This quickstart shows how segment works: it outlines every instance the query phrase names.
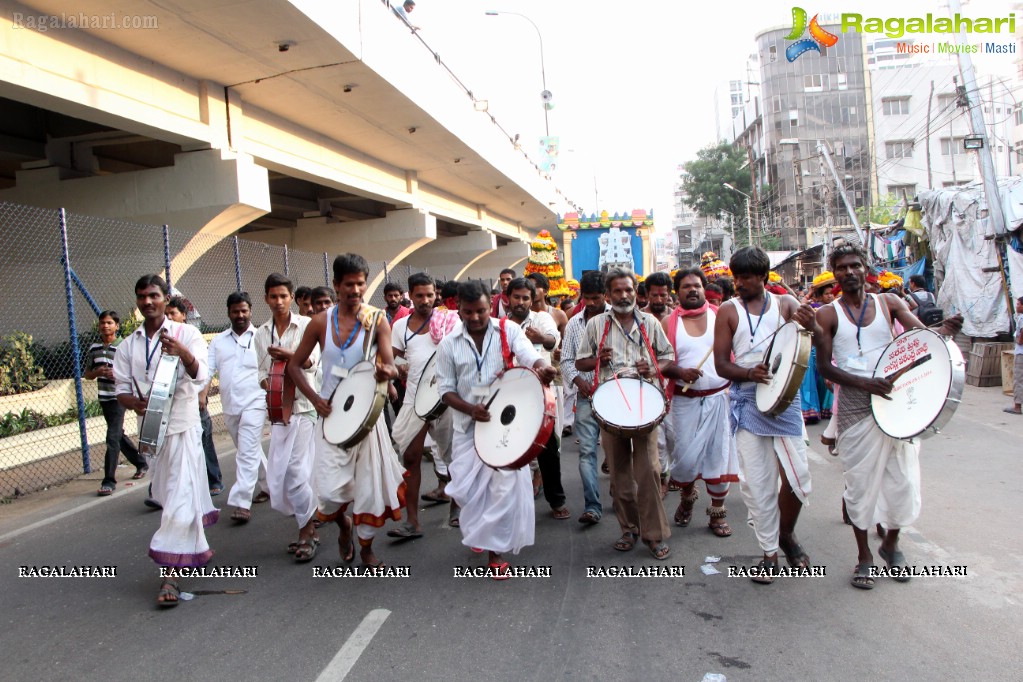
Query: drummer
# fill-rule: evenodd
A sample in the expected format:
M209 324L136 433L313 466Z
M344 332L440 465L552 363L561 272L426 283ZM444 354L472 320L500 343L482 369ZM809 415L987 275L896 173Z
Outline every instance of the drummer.
M656 316L637 310L637 283L635 275L629 270L614 267L606 273L605 290L612 310L595 316L587 323L586 334L577 352L576 369L581 372L591 372L600 367L596 382L603 383L622 377L640 377L663 386L660 367L667 367L674 359L674 352ZM623 535L612 545L618 551L631 551L640 537L657 560L669 558L670 549L664 540L671 535L661 500L657 437L655 432L629 437L616 436L601 428L601 441L610 465L613 504Z
M535 520L529 469L506 470L489 467L477 456L475 446L475 422L488 422L492 418L485 405L492 384L500 373L515 360L521 366L534 368L545 383L550 383L556 375L556 370L543 360L518 325L490 319L491 302L489 293L475 280L458 285L458 307L463 327L445 337L438 351L437 372L440 393L444 402L455 410L452 460L449 470L451 481L446 491L462 507L459 522L465 546L488 551L491 577L501 580L509 577L508 563L500 557L507 552L517 553L524 547L533 544Z
M654 272L647 277L644 282L647 294L647 305L642 311L652 315L662 322L670 316L675 309L671 302L673 282L669 274L662 272ZM669 490L669 475L672 465L672 454L675 449L675 435L674 424L672 418L665 418L657 428L658 452L661 475L661 494L662 498L666 496Z
M397 377L392 354L391 330L381 310L363 303L369 269L368 262L358 254L347 253L337 256L333 263L333 282L339 302L310 321L288 364L287 371L295 386L313 405L320 417L315 434L316 448L312 482L318 498L318 519L323 522L335 521L340 528L339 551L343 562L354 559L353 528L357 530L361 560L367 568L383 567L371 547L377 530L388 520L400 521L405 498L404 472L394 451L383 419L377 419L370 434L349 449L327 443L322 434L322 419L333 411L329 399L347 371L363 359L366 348L377 347L375 377L378 382L390 381ZM301 369L318 344L321 349L322 386L318 394ZM375 324L375 339L367 339L367 329L373 329ZM351 504L354 518L346 513Z
M769 383L771 374L763 359L776 331L791 319L812 330L815 325L813 309L790 296L773 294L765 290L770 270L770 256L758 246L740 248L732 255L729 265L734 277L737 297L723 303L716 317L714 335L715 369L721 378L734 383L731 393L731 420L744 484L740 486L763 556L750 578L765 585L773 582L778 563L778 550L783 551L791 567L808 567L809 558L795 536L796 522L811 490L803 423L798 393L786 410L774 418L757 410L756 385Z
M845 480L844 502L857 542L858 558L850 584L861 589L873 589L874 560L867 540L867 528L878 522L886 531L878 552L896 581L909 581L910 575L897 573L908 564L898 545L900 529L913 523L918 517L921 506L919 457L920 444L918 438L910 441L892 438L881 431L872 417L871 395L887 396L893 389L892 381L873 377L873 371L886 346L894 340L892 325L897 320L906 330L924 327L898 295L864 293L869 266L866 252L858 245L846 244L834 249L829 256L829 265L842 289L841 299L819 309L815 315L823 332L816 336L818 369L824 377L842 386L838 428L838 449ZM962 317L958 315L945 320L938 333L952 336L962 327Z
M392 332L392 345L395 357L404 358L407 362L399 366L399 376L407 383L403 404L395 420L392 435L406 470L407 500L407 522L387 531L388 537L405 538L417 538L422 536L422 528L418 518L418 503L421 480L421 468L425 439L428 432L437 445L437 456L449 464L452 433L452 411L447 409L436 419L426 422L417 415L415 405L420 386L419 381L428 363L436 352L443 337L454 331L459 324L457 314L452 311L434 309L436 290L434 281L430 275L420 272L409 277L408 286L413 308L412 313L396 321Z

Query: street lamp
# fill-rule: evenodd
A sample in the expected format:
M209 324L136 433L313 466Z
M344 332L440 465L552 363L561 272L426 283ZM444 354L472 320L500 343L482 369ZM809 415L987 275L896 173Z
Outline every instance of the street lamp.
M748 232L748 245L752 245L752 226L750 205L751 197L745 193L728 183L722 183L724 187L729 189L744 196L746 204L746 212Z
M543 89L541 93L541 98L543 102L545 122L545 134L549 138L549 125L548 108L552 99L552 94L547 90L545 72L545 67L542 35L537 25L526 15L514 12L490 10L485 10L485 16L492 16L507 15L516 16L524 19L531 24L536 31L539 43L542 83Z

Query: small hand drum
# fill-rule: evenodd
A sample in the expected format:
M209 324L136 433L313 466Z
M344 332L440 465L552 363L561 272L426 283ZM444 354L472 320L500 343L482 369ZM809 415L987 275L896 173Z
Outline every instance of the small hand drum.
M439 390L438 379L436 373L436 361L437 355L435 351L426 364L417 385L414 407L416 415L425 421L431 421L436 419L444 412L447 407L443 402Z
M808 365L812 346L812 333L794 322L788 322L778 329L762 361L768 366L771 376L769 383L756 385L756 401L758 409L769 416L775 417L783 413L792 403L799 390Z
M387 382L376 382L374 362L362 361L351 368L347 376L340 381L330 398L331 414L322 419L322 430L324 438L327 442L347 449L357 444L372 431L382 411L387 396Z

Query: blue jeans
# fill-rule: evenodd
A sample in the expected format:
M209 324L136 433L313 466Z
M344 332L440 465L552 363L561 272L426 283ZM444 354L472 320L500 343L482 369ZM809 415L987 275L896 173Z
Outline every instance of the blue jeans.
M577 401L574 431L579 439L579 473L582 481L585 505L584 512L593 512L599 517L602 513L598 480L597 450L599 441L599 427L592 413L591 401L580 396Z

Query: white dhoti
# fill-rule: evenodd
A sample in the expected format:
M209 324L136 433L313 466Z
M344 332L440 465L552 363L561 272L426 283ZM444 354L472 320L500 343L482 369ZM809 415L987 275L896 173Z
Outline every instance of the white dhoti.
M895 439L884 434L870 416L841 431L838 440L838 448L844 471L845 491L843 496L849 517L856 528L867 529L879 522L886 528L897 529L910 525L918 518L921 507L921 480L919 459L920 441L911 442Z
M661 474L665 476L672 468L673 454L676 442L675 435L676 431L674 421L670 413L669 413L657 428L657 438L658 456Z
M575 411L578 392L578 388L574 385L567 385L563 387L564 391L563 420L564 427L570 427L574 426L575 420Z
M778 504L779 483L779 465L797 498L805 505L811 489L805 440L797 436L759 436L744 429L739 429L734 436L744 483L740 488L751 517L758 542L763 552L768 555L776 553L779 548L779 534L780 512Z
M712 395L698 398L674 397L669 415L674 428L674 434L684 434L684 438L676 438L672 455L671 480L680 485L688 485L699 479L703 479L712 497L723 498L727 493L729 483L738 482L739 467L734 438L731 434L729 419L729 398L726 390Z
M323 438L319 420L316 426L316 447L313 484L319 502L318 515L322 521L331 521L339 518L343 506L352 503L352 514L360 539L371 539L375 534L375 529L381 527L388 520L400 521L401 507L405 506L405 492L404 471L392 446L385 422L381 417L367 436L352 448L344 449L326 442Z
M225 425L236 447L236 481L229 492L228 505L245 509L250 509L257 481L266 486L265 472L267 463L261 444L263 427L266 420L266 411L262 409L243 410L239 415L224 415Z
M500 553L512 552L516 554L524 547L534 543L535 518L531 479L528 468L513 470L494 469L484 464L476 453L473 431L466 433L454 432L452 459L449 469L452 479L445 490L460 506L460 527L463 538L463 545Z
M435 442L438 458L446 462L450 462L450 457L453 428L453 410L447 409L436 419L426 422L416 415L414 407L414 399L410 401L407 394L406 399L392 427L392 437L397 447L398 454L401 458L425 425L428 435Z
M148 459L150 467L153 497L163 504L160 527L150 541L149 555L158 565L169 567L197 567L206 565L214 554L206 540L204 528L218 521L219 512L213 505L206 476L204 455L201 442L201 426L197 424L187 431L166 436L158 457Z
M288 425L271 424L269 454L267 466L267 484L272 508L286 515L293 515L299 528L305 527L316 511L316 501L311 482L312 471L315 458L315 422L311 415L297 414L291 417Z

